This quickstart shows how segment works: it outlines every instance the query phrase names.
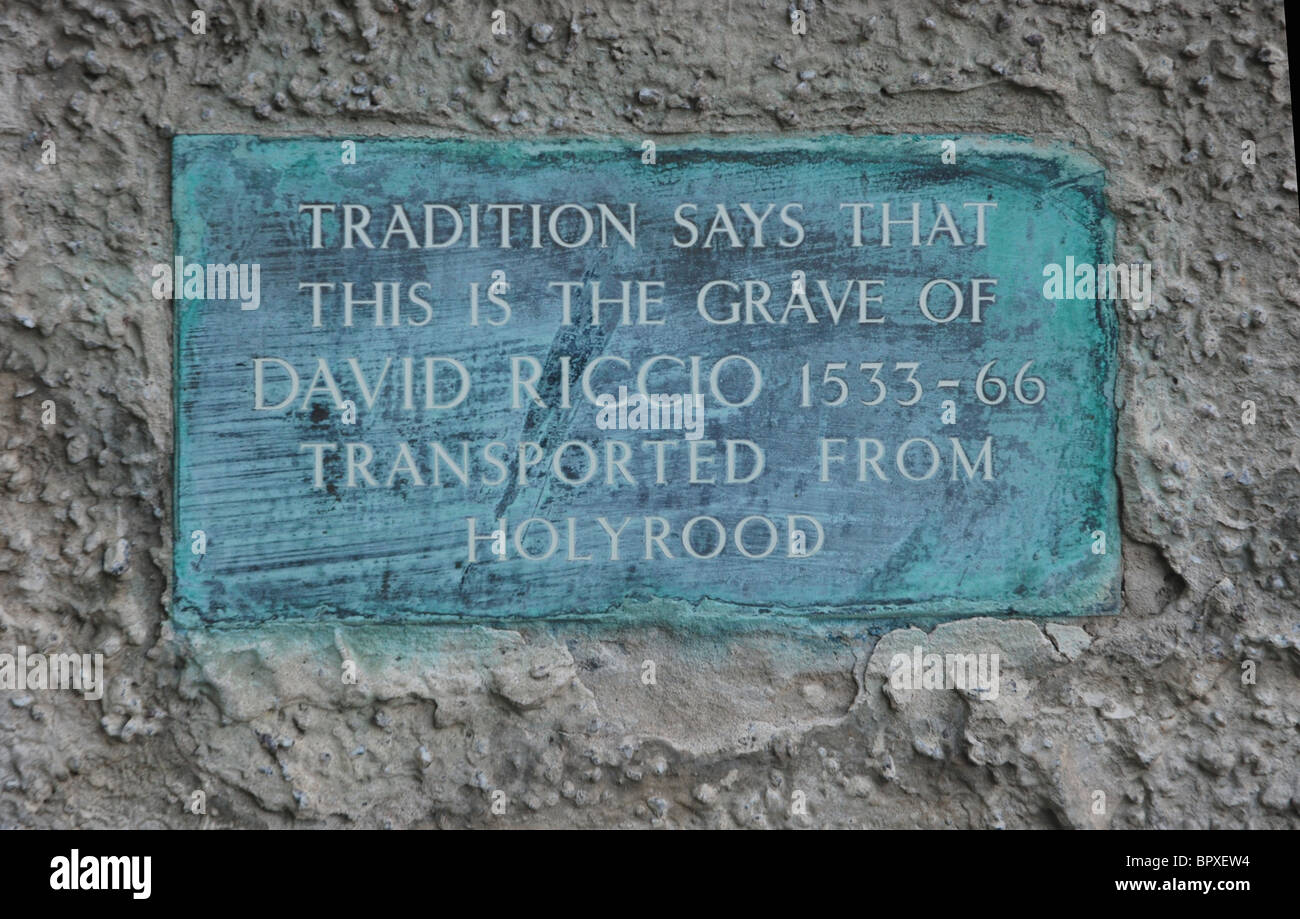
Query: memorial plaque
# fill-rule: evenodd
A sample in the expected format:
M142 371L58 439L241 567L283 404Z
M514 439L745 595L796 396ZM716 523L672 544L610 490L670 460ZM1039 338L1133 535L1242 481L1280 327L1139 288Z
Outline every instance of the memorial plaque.
M156 294L176 299L175 621L186 628L245 626L271 621L430 621L633 615L631 600L708 601L711 614L885 618L1115 613L1119 597L1119 539L1114 461L1115 305L1091 284L1110 259L1112 232L1100 166L1080 153L1013 138L848 137L563 143L184 136L173 141L174 263L156 268Z

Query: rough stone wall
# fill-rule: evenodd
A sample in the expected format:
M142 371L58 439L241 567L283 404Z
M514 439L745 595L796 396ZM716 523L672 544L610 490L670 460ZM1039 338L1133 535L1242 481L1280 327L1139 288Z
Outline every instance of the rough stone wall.
M0 826L554 826L1292 827L1300 824L1300 229L1283 3L806 1L808 34L791 34L789 6L776 0L471 3L466 0L206 1L207 35L187 29L192 3L166 0L7 0L0 14L0 650L103 651L109 691L96 703L69 692L0 692ZM149 297L149 266L170 257L169 138L177 132L548 137L754 133L1015 133L1070 142L1106 163L1119 258L1156 264L1155 308L1122 315L1119 402L1125 600L1122 615L1061 624L985 619L877 636L850 622L806 630L705 628L692 610L654 609L643 627L621 630L568 623L522 628L308 629L178 637L169 626L172 323L169 304ZM1002 694L994 702L955 691L903 693L885 685L889 657L920 642L929 649L995 647L1003 656ZM505 8L509 35L489 34L492 6ZM339 681L343 659L359 665L356 686ZM1092 7L1107 12L1106 34L1090 32ZM57 164L41 165L44 140L56 141ZM656 661L657 686L640 681L645 659ZM189 812L194 790L206 792L206 815ZM43 401L57 404L57 423L41 424ZM1257 163L1242 163L1242 141L1256 143ZM1256 424L1242 424L1243 401L1257 404ZM494 790L505 792L506 814L491 813Z

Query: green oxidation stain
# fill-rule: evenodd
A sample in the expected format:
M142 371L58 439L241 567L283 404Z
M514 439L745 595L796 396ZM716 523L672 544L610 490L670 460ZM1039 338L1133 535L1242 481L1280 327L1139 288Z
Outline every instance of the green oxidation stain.
M1044 264L1110 263L1113 234L1100 165L1079 152L1014 137L961 138L957 164L941 164L938 136L686 140L658 146L656 164L642 164L640 141L516 142L358 139L356 164L341 163L341 139L177 136L173 149L174 253L191 263L259 263L262 305L246 312L234 300L176 300L175 619L184 628L303 622L508 622L529 618L634 621L659 605L699 610L701 620L928 622L971 615L1091 615L1117 612L1120 572L1114 451L1115 307L1110 301L1044 299ZM766 470L753 484L688 484L684 443L669 452L668 483L657 485L647 439L681 433L600 430L575 376L600 355L623 356L636 368L649 355L702 356L705 380L713 362L732 353L748 355L763 371L762 391L753 404L731 409L706 401L704 437L716 444L700 478L724 472L723 440L750 439L766 450ZM301 203L363 203L375 214L368 231L378 246L395 202L404 205L422 239L422 203L583 204L637 202L637 247L611 246L409 249L401 235L389 250L340 249L338 211L324 221L324 248L310 249L310 218ZM374 281L429 282L435 319L423 328L377 328L363 306L353 328L341 326L341 304L327 298L325 327L313 329L306 281L354 282L358 298L372 298ZM819 322L710 325L697 315L696 294L708 280L767 281L775 318L784 312L794 271L803 271ZM634 279L664 282L658 326L616 326L616 319L562 326L553 281L601 281L607 296ZM471 374L471 396L450 411L405 410L398 371L405 357L455 356ZM775 206L764 247L674 248L674 208L695 202L695 223L706 233L718 202L727 204L743 239L753 238L738 205ZM925 280L997 278L983 322L930 323L916 307ZM907 218L920 201L923 243L944 201L969 245L878 246L880 204ZM296 401L284 411L253 411L253 361L261 356L287 360L302 377ZM371 444L377 480L386 481L400 443L410 444L425 484L403 472L390 487L345 487L343 444ZM858 324L854 297L838 326L829 321L818 281L838 300L848 279L886 279L878 324ZM486 287L496 269L506 271L513 314L508 327L468 325L468 286ZM601 464L590 484L570 487L548 473L552 449L570 439L591 443ZM550 407L510 408L510 355L533 355L546 370L537 388ZM714 516L731 531L718 558L686 558L678 534L696 516ZM471 443L470 484L431 481L428 442ZM546 562L518 559L513 529L530 517L553 522L560 545ZM766 559L746 559L734 547L734 526L750 514L775 522L779 545ZM927 481L908 482L895 466L897 448L914 437L937 445L940 470ZM324 392L302 405L319 357L326 357L344 395L362 408L351 426ZM789 558L788 515L814 516L826 531L823 547L810 558ZM607 484L603 443L613 437L629 442L637 484ZM485 533L507 518L507 559L494 559L485 541L468 563L468 517ZM981 367L994 360L1009 393L999 406L980 403L973 386ZM387 389L368 411L345 360L353 356L371 383L392 357ZM673 558L644 558L646 516L668 520ZM1047 393L1038 404L1023 404L1010 392L1015 373L1030 360ZM542 443L547 457L525 484L516 483L515 444ZM827 362L842 362L851 393L842 406L824 405L838 390L821 382ZM507 485L483 484L499 473L478 457L489 441L506 442ZM806 239L793 248L777 214L786 202L798 202ZM882 442L884 483L868 465L860 482L859 438ZM990 437L993 479L959 467L953 437L973 463ZM876 203L864 216L866 246L854 248L847 201ZM573 407L559 408L559 356L572 359ZM684 393L687 379L661 364L651 391ZM627 523L615 562L595 518ZM338 445L324 460L324 487L314 488L311 441ZM974 202L987 202L987 245L974 245ZM829 480L821 481L820 438L837 439ZM888 395L877 405L862 405L878 393L863 362L877 362ZM930 465L928 447L918 442L904 461L918 475ZM546 551L549 535L534 523L522 544L534 554ZM750 524L748 549L760 553L770 538L764 524ZM576 553L593 561L568 561L566 518L575 519ZM620 379L607 362L596 392L616 392ZM801 407L801 366L809 364L813 406ZM711 524L696 527L697 551L711 553ZM946 398L957 406L957 424L940 420ZM206 554L191 551L196 530L206 534ZM1106 534L1106 553L1094 553L1096 530ZM910 228L896 225L895 240L910 244ZM724 373L733 401L745 390ZM710 300L721 316L729 296Z

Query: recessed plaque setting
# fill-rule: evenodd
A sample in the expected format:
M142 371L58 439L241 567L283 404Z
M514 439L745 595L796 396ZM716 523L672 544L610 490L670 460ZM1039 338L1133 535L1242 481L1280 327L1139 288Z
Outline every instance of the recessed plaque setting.
M173 140L174 257L154 291L176 299L175 620L182 628L245 627L273 621L423 622L600 616L654 598L761 616L903 619L981 615L1090 616L1119 610L1120 554L1115 467L1116 297L1149 297L1149 278L1111 263L1113 232L1101 166L1081 152L1013 138L865 137L682 140L648 149L630 141L519 142L188 135Z

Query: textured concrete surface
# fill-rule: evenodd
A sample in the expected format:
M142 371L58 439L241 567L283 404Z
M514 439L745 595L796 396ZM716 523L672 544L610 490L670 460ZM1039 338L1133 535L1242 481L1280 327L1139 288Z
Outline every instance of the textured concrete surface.
M94 0L8 3L0 11L0 502L0 649L103 652L109 689L96 703L70 692L0 692L0 826L556 826L1293 827L1300 823L1300 227L1282 3L1106 3L1107 34L1091 34L1088 3L807 3L808 34L792 36L784 2L509 3L504 37L489 33L491 6L464 2L210 3L207 35L188 31L189 4ZM641 138L687 133L1017 133L1075 144L1107 164L1119 259L1156 264L1155 308L1121 315L1120 440L1125 600L1121 616L1051 624L985 619L875 636L846 624L804 634L721 627L700 610L657 608L645 627L616 633L574 626L366 631L327 628L177 637L168 623L172 312L149 295L149 266L170 256L169 137L179 131L504 137L597 135ZM900 691L886 684L890 657L919 643L934 651L998 651L1004 671L996 700L961 691ZM55 141L57 163L41 164L44 140ZM1241 162L1242 141L1257 145L1254 166ZM56 404L57 423L41 424L45 400ZM1256 403L1256 424L1243 424L1243 401Z

